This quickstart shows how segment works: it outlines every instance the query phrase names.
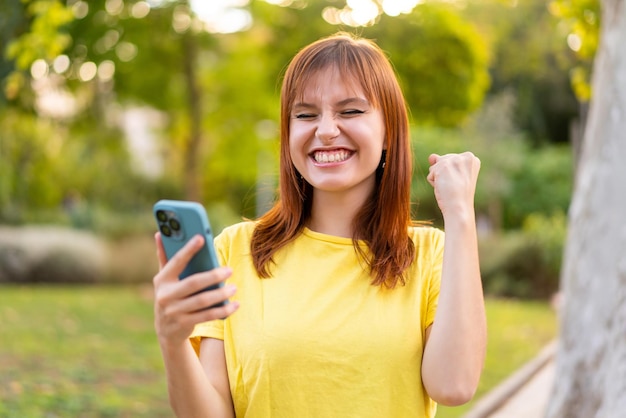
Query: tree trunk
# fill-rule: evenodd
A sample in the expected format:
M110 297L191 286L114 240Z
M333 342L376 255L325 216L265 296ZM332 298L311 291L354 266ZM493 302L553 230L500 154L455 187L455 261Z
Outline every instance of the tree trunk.
M555 384L547 411L547 417L554 418L626 417L626 7L625 0L602 0L602 31L593 74L593 96L586 128L569 217L569 232L565 253L561 284L564 300Z
M202 202L202 191L200 185L199 159L201 139L202 135L201 130L201 107L200 88L197 81L196 69L197 47L195 39L189 34L185 34L182 39L184 51L184 68L185 80L187 88L187 99L190 122L189 135L185 150L184 159L185 165L183 178L185 182L185 197L189 200Z

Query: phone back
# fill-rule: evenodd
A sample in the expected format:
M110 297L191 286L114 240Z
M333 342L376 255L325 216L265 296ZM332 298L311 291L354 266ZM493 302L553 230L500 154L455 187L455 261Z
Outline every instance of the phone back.
M168 260L172 257L194 236L198 234L203 235L205 240L203 248L196 253L179 277L181 279L198 272L210 270L219 266L213 246L213 235L209 221L204 208L201 204L195 202L168 200L160 200L153 206L153 213L160 231L165 252Z

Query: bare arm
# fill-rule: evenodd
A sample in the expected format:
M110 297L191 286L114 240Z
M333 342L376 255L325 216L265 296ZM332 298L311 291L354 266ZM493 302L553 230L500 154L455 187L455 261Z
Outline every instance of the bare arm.
M486 323L482 285L480 276L475 218L473 202L476 182L480 165L479 160L471 153L444 156L432 155L430 159L431 169L428 179L434 187L438 203L443 214L446 232L440 292L437 312L432 326L427 329L422 369L423 382L428 393L438 403L453 406L468 402L475 393L483 366L486 347Z
M228 385L223 345L222 341L211 339L203 339L199 360L188 340L194 327L198 323L225 317L233 313L238 307L237 303L230 303L222 307L204 309L228 298L234 294L235 289L229 285L219 289L195 294L202 289L225 280L231 274L230 269L222 267L211 271L193 275L181 281L177 278L191 258L203 244L203 237L197 237L184 247L167 263L159 233L156 238L160 272L154 277L155 297L155 326L165 365L170 402L177 417L235 417Z

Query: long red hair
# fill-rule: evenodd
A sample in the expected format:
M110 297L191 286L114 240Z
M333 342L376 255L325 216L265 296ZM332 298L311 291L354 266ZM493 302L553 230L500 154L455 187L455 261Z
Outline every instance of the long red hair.
M383 112L386 136L385 141L386 153L382 157L378 172L375 190L353 220L353 240L355 249L369 267L373 277L372 284L394 288L399 282L405 284L404 272L414 259L415 247L408 235L408 229L411 224L410 205L410 186L412 171L412 159L409 137L408 117L404 98L392 67L383 51L373 42L344 33L340 33L317 41L305 47L293 59L286 70L281 91L281 117L279 198L275 205L259 219L252 237L251 250L254 265L260 276L266 278L271 276L270 267L275 253L298 236L310 216L313 192L312 186L302 179L292 163L289 150L290 117L295 100L302 95L307 83L314 74L323 69L334 67L347 79L359 84L368 100ZM367 244L367 251L359 244L359 239Z

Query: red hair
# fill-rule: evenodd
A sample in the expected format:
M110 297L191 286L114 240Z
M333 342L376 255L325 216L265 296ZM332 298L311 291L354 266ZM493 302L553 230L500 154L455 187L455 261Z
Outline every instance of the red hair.
M302 95L307 83L315 73L330 67L336 68L344 78L360 85L368 100L382 112L384 121L386 153L384 170L379 168L375 190L353 220L353 241L356 252L367 264L373 277L372 284L394 288L398 282L405 284L404 272L414 259L415 253L414 245L408 234L408 229L411 224L410 209L410 186L412 171L412 158L409 140L408 116L404 98L392 67L383 51L373 42L344 33L340 33L317 41L305 47L293 59L286 70L281 91L281 118L279 199L273 207L259 219L252 237L251 250L254 266L261 277L270 277L270 265L276 252L297 237L310 217L313 192L312 186L302 179L291 161L289 149L290 117L295 100ZM359 245L358 240L366 242L369 252Z

